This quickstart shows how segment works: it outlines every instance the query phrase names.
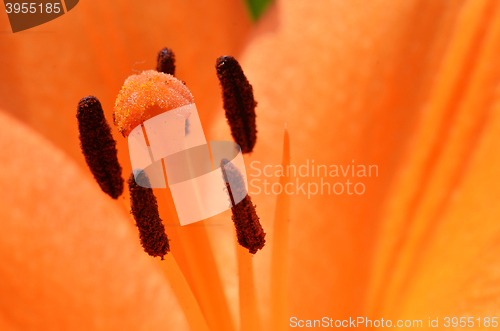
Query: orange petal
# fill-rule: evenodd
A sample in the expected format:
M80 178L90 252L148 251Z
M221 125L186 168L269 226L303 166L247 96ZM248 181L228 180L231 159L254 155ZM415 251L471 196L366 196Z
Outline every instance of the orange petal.
M366 189L364 194L319 194L309 197L300 192L291 196L290 243L290 316L307 318L363 316L366 312L367 289L370 283L374 253L383 205L391 192L390 188L421 115L420 110L430 93L436 70L441 65L448 40L460 6L460 2L448 3L413 1L399 2L378 1L364 2L360 1L308 3L278 1L263 20L242 59L242 66L255 90L258 136L255 151L247 160L249 180L257 173L248 166L252 161L260 161L260 171L266 165L280 165L283 127L287 121L290 134L292 163L298 166L305 164L334 165L377 165L379 174L370 178L350 178L351 183L363 183ZM271 224L276 199L275 195L261 193L254 197L264 228L272 239ZM262 291L259 297L267 306L266 289L270 251L264 249L254 260ZM212 139L230 138L221 111L218 123L212 130ZM339 182L346 186L346 177L323 178L331 184ZM320 183L319 177L298 179L306 186L310 183ZM278 178L261 175L258 179L276 183Z
M482 2L469 1L462 8L428 106L424 111L412 143L414 151L403 160L398 180L394 182L393 193L384 212L385 220L379 250L374 287L378 294L372 303L380 314L439 314L443 316L490 316L499 313L494 299L498 290L493 285L498 279L496 254L498 250L496 240L500 230L497 224L500 210L493 201L497 198L497 176L498 120L499 101L497 92L500 73L500 63L498 59L500 31L500 7L496 1Z
M142 251L137 236L137 230L130 225L130 216L124 213L120 203L114 202L101 191L88 174L84 173L60 151L32 131L4 114L0 114L0 142L2 170L0 176L0 261L0 290L1 294L0 307L0 329L19 329L34 330L51 329L74 330L133 330L144 329L165 330L187 330L187 324L174 296L154 261Z

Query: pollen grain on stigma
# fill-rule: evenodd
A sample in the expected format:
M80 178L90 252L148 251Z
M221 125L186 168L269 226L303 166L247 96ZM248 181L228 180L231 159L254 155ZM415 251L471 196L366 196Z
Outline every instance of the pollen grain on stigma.
M77 109L77 115L79 134L80 146L86 162L98 184L105 193L116 199L123 193L123 186L122 169L118 161L117 155L116 142L113 138L110 127L105 118L101 104L95 96L88 96L79 101Z
M194 103L194 99L188 88L179 80L170 74L160 73L154 70L148 70L139 74L128 77L120 91L115 102L113 118L114 118L114 124L118 129L121 134L125 137L136 127L151 118L164 112L180 107Z

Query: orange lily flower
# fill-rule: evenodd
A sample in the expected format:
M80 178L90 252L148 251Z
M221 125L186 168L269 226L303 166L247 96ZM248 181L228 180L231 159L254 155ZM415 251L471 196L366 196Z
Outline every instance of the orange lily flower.
M288 316L302 320L358 318L405 320L439 318L441 328L445 317L463 317L491 318L499 314L496 294L498 256L496 238L499 234L496 179L500 161L497 134L500 124L498 105L500 6L496 1L400 1L297 2L277 0L259 22L252 26L242 3L225 0L216 5L195 0L149 4L127 1L118 4L84 1L67 14L47 24L17 34L3 33L0 93L1 196L0 209L0 329L134 330L139 329L188 330L189 322L158 265L142 251L125 202L112 200L100 191L86 167L79 150L75 111L79 98L97 94L110 121L115 98L125 78L136 71L154 68L155 53L166 45L177 52L177 76L186 82L193 93L208 140L231 140L222 109L214 66L216 57L225 54L237 55L254 90L257 103L258 138L254 152L246 158L248 178L267 179L265 173L253 178L255 167L280 165L285 122L289 129L293 165L372 165L379 171L370 177L345 176L366 188L362 194L292 194L290 208L287 293ZM234 232L229 211L200 223L206 225L234 324L238 325L238 283ZM272 269L273 225L277 194L252 194L269 244L253 258L258 308L264 330L271 330L270 274ZM120 161L127 175L130 171L126 141L117 135ZM299 175L307 189L321 178ZM6 19L0 23L4 32L9 30ZM346 182L342 176L324 180ZM279 180L274 174L268 178L272 184Z

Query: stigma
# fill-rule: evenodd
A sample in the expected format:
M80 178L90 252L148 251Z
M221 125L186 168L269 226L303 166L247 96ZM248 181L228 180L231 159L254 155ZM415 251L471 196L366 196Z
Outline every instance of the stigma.
M116 99L113 116L114 124L125 138L136 127L152 117L173 109L194 103L194 97L184 83L173 76L169 74L158 72L154 70L148 70L136 75L133 75L127 78Z

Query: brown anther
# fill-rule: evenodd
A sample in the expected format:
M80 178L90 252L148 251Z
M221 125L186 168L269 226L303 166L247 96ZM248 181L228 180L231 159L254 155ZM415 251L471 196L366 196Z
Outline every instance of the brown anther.
M169 242L168 238L165 232L164 226L160 217L156 198L150 186L149 179L145 173L141 171L135 180L133 172L128 180L130 193L131 205L131 212L134 217L137 226L139 230L140 242L146 253L153 257L160 256L162 260L164 256L170 251Z
M236 230L238 242L240 245L248 249L251 254L255 254L258 250L263 248L265 244L265 233L260 223L258 215L256 213L256 206L252 203L251 198L247 193L242 175L238 168L224 158L221 162L221 169L231 203L232 217Z
M117 199L123 192L123 185L122 170L117 157L116 142L113 138L110 127L106 120L99 100L94 96L88 96L79 101L77 109L77 115L80 143L81 149L87 164L97 182L103 191L114 199Z
M175 76L175 55L171 49L167 48L163 48L163 49L159 51L157 58L157 64L156 71L168 74Z
M230 127L233 138L237 144L241 147L242 153L251 153L256 143L256 119L255 108L257 104L254 98L253 89L243 72L242 68L234 57L230 56L222 56L217 59L216 65L217 73L222 89L223 99L223 105L228 123Z

